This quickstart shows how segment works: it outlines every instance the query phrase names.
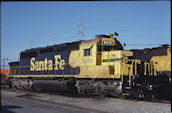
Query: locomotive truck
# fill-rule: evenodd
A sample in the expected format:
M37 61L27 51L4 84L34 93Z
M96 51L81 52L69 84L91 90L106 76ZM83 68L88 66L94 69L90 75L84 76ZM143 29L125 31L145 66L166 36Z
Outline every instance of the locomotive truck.
M20 61L16 62L9 62L10 68L9 83L10 87L14 87L28 89L33 89L50 90L61 91L76 92L80 94L108 95L112 95L117 97L122 96L127 96L136 98L169 97L170 95L171 68L171 47L165 45L162 47L147 49L124 50L122 44L113 36L118 36L117 32L107 35L96 35L95 39L91 40L84 40L68 43L61 44L57 44L52 46L42 47L25 50L20 53Z

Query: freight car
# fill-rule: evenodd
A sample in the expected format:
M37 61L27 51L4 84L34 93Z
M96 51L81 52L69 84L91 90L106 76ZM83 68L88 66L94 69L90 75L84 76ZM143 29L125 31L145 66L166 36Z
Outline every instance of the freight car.
M118 36L117 32L107 35L96 35L95 39L91 40L85 40L68 43L61 44L50 46L26 50L20 53L20 62L13 62L9 63L10 67L9 83L11 87L30 89L32 88L37 89L49 90L64 91L76 92L80 94L111 95L116 96L128 96L136 98L159 97L169 97L170 93L169 90L164 89L169 89L171 77L170 78L171 70L171 48L167 46L163 47L149 49L139 50L123 50L122 44L113 36ZM161 94L158 92L163 92L166 94Z

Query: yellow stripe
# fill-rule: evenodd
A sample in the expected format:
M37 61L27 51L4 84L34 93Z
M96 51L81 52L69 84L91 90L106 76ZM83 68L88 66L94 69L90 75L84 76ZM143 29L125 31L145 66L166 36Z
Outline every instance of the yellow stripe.
M121 94L124 95L130 96L129 95L131 94L125 93Z
M34 77L68 77L81 78L99 78L108 79L106 78L110 79L114 79L114 76L112 76L108 75L110 76L106 75L108 76L102 75L86 75L88 76L84 75L13 75L9 77L19 78L23 78Z
M131 87L125 87L125 89L131 89Z

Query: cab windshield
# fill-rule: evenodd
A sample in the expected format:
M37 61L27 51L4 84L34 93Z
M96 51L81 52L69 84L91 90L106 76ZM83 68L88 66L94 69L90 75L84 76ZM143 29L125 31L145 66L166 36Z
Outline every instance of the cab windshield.
M103 51L109 51L113 50L113 46L103 46Z
M97 46L97 51L99 52L106 51L110 51L114 50L114 47L112 46L104 46L101 45Z

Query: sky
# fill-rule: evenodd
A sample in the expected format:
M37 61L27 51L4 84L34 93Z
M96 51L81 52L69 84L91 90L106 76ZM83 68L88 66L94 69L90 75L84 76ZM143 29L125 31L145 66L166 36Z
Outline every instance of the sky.
M129 1L75 1L71 2L57 1L52 2L1 2L1 65L3 63L2 59L6 59L4 64L8 66L8 62L14 61L18 61L20 52L28 49L40 47L44 47L56 44L78 41L80 40L79 29L80 31L80 21L83 25L82 30L83 33L82 40L87 40L94 39L95 35L102 34L107 34L116 32L120 35L116 38L123 44L126 43L126 47L123 48L126 50L135 49L139 49L155 47L159 46L163 44L171 44L171 8L170 1Z

